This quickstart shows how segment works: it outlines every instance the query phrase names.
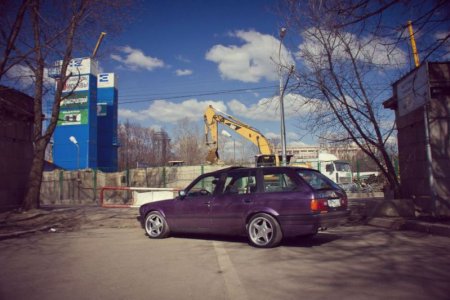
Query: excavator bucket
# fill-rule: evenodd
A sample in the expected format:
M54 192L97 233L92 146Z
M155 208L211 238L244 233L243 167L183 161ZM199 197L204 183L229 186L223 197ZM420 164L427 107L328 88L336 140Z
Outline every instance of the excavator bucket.
M217 164L219 160L219 156L218 151L217 149L210 149L206 157L206 161L211 164Z

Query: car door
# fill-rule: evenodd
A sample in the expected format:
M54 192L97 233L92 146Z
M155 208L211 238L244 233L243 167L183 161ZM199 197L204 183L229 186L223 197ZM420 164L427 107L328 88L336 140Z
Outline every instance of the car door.
M241 232L245 232L245 223L247 214L254 200L256 189L256 181L255 170L235 170L227 173L223 183L212 202L210 214L212 227L215 232L225 234L235 234Z
M202 177L192 184L185 190L186 196L178 198L174 211L175 217L172 225L176 231L185 232L206 232L211 229L210 214L211 205L219 179L217 175L210 175L208 176Z

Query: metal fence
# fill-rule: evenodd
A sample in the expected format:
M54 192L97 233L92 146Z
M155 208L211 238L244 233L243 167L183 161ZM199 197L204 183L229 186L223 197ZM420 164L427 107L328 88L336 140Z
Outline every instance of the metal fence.
M87 169L76 171L55 170L50 172L44 172L41 188L41 193L40 197L41 205L98 205L100 192L102 188L106 186L121 187L135 187L170 188L183 189L195 178L204 173L227 167L228 166L218 166L202 165L200 166L164 167L131 169L122 172L110 173L105 173L98 170Z

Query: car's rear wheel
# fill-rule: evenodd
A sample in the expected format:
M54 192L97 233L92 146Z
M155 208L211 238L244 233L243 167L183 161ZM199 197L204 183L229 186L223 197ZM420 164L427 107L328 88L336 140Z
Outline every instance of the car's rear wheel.
M145 230L149 237L152 238L164 238L168 236L170 232L169 227L163 215L160 213L156 211L151 211L153 212L148 213L145 219Z
M263 213L259 213L252 217L249 222L247 228L247 233L250 241L253 246L263 248L269 248L277 246L281 241L282 237L282 233L281 228L279 224L275 218L270 215Z

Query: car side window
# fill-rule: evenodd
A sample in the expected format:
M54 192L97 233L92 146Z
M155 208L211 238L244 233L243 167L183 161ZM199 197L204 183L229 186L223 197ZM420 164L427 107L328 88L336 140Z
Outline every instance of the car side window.
M267 192L275 192L292 191L297 188L297 184L294 181L288 174L284 173L265 171L263 176L264 182L264 191Z
M227 175L222 193L225 194L248 194L256 192L256 180L255 175L247 172L235 172Z
M215 176L208 176L201 179L193 186L186 193L187 197L194 197L212 195L219 181L219 178Z

